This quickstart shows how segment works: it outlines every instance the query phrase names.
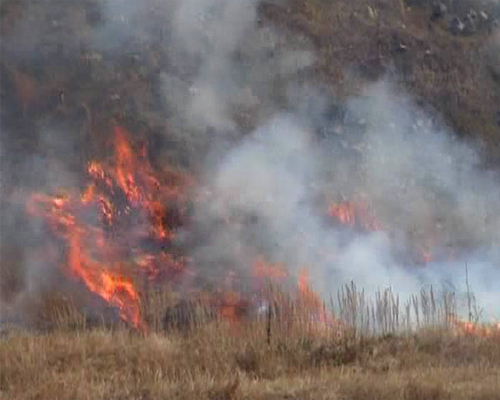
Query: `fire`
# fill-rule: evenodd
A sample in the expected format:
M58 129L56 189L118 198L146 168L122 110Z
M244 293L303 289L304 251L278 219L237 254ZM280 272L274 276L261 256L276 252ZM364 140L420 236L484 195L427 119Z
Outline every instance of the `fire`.
M384 228L383 224L373 215L367 202L363 201L348 201L344 202L331 204L329 212L330 215L341 224L353 228L357 227L367 231L374 231L383 230Z
M140 291L136 284L140 278L147 277L143 282L169 280L191 273L189 269L190 259L171 251L177 228L187 221L188 190L193 184L192 179L181 173L169 170L158 172L149 161L145 146L137 150L125 128L117 126L114 130L113 157L105 161L91 160L87 166L88 182L81 192L69 190L53 195L34 193L27 202L27 211L32 215L43 219L56 239L62 243L65 250L62 268L68 276L84 283L88 289L117 309L121 318L137 328L147 328L140 311ZM329 214L334 220L345 226L366 231L377 231L385 229L385 225L375 216L367 201L347 201L330 205ZM299 270L297 300L306 310L308 317L321 322L331 322L325 311L320 296L311 289L308 270ZM287 267L282 263L270 263L260 256L253 262L254 291L258 291L264 297L271 295L264 290L265 280L282 284L290 277ZM233 283L228 284L222 297L218 297L216 306L221 317L233 321L238 321L246 308L244 297ZM429 241L416 247L426 263L432 259L434 242Z
M44 219L55 237L65 243L66 253L63 269L69 276L82 281L90 291L98 295L112 306L117 308L121 318L137 328L146 328L140 313L139 294L132 277L143 274L154 280L167 270L170 276L182 273L189 260L164 251L152 253L142 249L141 242L148 241L156 245L157 249L167 248L175 237L174 227L180 225L184 217L185 189L191 184L185 175L170 171L165 172L160 178L146 157L144 150L139 156L134 151L128 134L123 127L114 127L114 158L108 162L90 161L87 168L89 182L81 194L70 191L54 196L38 193L33 194L28 201L27 210L30 214Z
M255 280L254 285L256 286L255 289L259 290L263 290L266 283L280 283L288 277L288 272L285 265L281 263L270 263L266 261L264 257L260 256L253 262L253 274L252 276Z
M112 265L105 269L102 264L94 263L83 255L82 253L80 232L73 231L70 238L68 260L70 271L75 277L82 279L90 290L100 296L110 304L118 308L121 318L131 323L131 325L137 328L144 328L139 309L139 297L132 281L126 278L122 275L113 271Z
M462 320L456 319L458 320L453 321L453 327L455 334L459 335L472 336L484 337L485 338L500 337L500 323L498 322L490 324L482 324L469 321Z
M231 291L230 290L225 292L219 302L218 307L218 314L221 318L230 322L233 327L237 327L242 318L247 311L248 305L241 297L237 292Z
M421 245L417 245L417 248L419 252L421 261L425 264L427 264L433 261L434 261L434 256L432 247L428 246Z
M328 318L324 309L322 300L318 294L312 290L310 283L310 279L308 270L304 268L299 271L298 284L298 298L300 302L313 317L318 318L320 322L327 322Z
M366 232L383 231L389 230L386 224L385 224L376 217L371 206L365 201L344 201L346 202L333 203L330 205L329 214L333 219L342 225L354 229L359 229ZM412 236L411 240L415 256L413 261L418 264L427 264L436 260L436 250L438 243L434 230L429 225L425 236L416 237ZM454 255L453 250L447 252L449 256L448 259L453 261ZM447 258L443 254L442 257Z

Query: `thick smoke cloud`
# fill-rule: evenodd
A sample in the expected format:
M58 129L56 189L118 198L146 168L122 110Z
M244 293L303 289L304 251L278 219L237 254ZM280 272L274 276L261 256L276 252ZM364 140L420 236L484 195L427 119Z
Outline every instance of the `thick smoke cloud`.
M208 1L190 0L171 4L173 17L169 39L171 68L162 72L161 76L167 108L172 110L174 124L183 127L183 135L190 134L192 142L200 142L214 150L228 141L236 140L242 135L241 117L246 118L248 124L254 126L270 117L279 106L279 93L276 89L278 82L290 80L298 72L310 66L314 60L308 44L279 33L267 26L259 27L257 23L257 8L259 1L239 1L217 0Z
M286 262L293 274L299 267L307 267L311 272L317 288L326 295L352 280L371 293L389 287L404 296L417 292L424 286L432 285L463 293L466 289L465 266L467 262L470 283L479 303L490 316L497 311L498 296L495 288L500 281L500 272L494 266L498 260L495 249L498 244L498 189L495 176L480 170L478 156L473 148L454 139L451 133L432 116L420 110L410 99L383 81L367 89L363 96L348 101L347 112L351 118L361 124L362 132L353 128L345 130L343 136L359 136L357 143L338 148L344 139L339 135L321 141L309 127L313 125L302 112L299 116L277 115L226 155L215 170L211 186L215 200L207 211L207 221L215 215L254 215L256 222L250 226L240 223L230 235L225 224L220 232L212 231L213 245L204 248L199 258L232 259L233 266L244 263L234 248L248 247L274 261ZM337 201L344 198L363 198L370 202L386 229L381 231L353 233L325 222L326 206L318 207L318 199L322 196ZM419 243L430 239L431 251L436 254L456 251L453 256L442 257L424 267L415 265L409 255ZM350 166L354 154L358 156L355 167Z
M246 125L257 125L277 108L276 82L291 79L294 73L309 66L312 61L306 41L300 42L274 31L272 27L257 27L257 1L156 1L104 0L56 3L42 0L37 2L12 2L4 9L11 18L1 43L3 76L12 95L2 106L2 147L8 157L2 157L2 183L7 182L7 192L2 191L2 250L4 282L17 283L1 285L0 297L11 304L22 303L24 295L35 296L53 282L55 286L62 284L55 278L60 263L49 264L59 255L43 257L35 249L43 244L48 236L42 222L25 214L24 206L32 191L54 194L81 188L87 157L102 156L101 124L123 103L127 111L154 115L152 123L168 125L166 141L188 149L189 164L202 163L208 153L215 159L231 141L235 141L246 131L240 127L244 118ZM139 79L145 80L154 96L150 100L148 92L131 93L122 100L131 65ZM291 42L294 48L280 49Z

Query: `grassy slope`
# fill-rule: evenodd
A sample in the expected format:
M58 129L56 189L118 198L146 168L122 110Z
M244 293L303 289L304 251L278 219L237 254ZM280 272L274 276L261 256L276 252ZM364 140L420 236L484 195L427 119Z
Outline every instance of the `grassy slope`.
M455 36L450 33L444 21L430 23L431 7L407 6L412 2L403 0L339 1L309 0L293 0L262 6L262 15L273 23L310 38L315 47L318 57L316 72L322 82L326 82L333 93L341 96L355 93L366 83L387 76L400 82L401 86L417 97L425 105L437 110L445 120L461 137L481 141L491 162L499 159L500 151L498 138L500 127L496 122L500 101L500 85L491 74L487 62L493 33L488 29L484 29L471 36ZM399 44L406 46L406 51L400 51Z

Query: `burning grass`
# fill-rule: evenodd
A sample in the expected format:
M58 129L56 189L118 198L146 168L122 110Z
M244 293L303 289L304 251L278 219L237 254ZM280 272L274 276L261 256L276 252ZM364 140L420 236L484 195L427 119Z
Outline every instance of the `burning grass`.
M80 192L74 189L48 194L37 192L30 195L26 204L26 212L42 221L52 241L47 240L46 249L57 244L63 251L57 256L57 251L43 253L50 265L59 265L62 273L70 280L83 286L118 312L121 320L137 329L148 331L151 323L157 328L162 318L151 314L151 303L156 304L162 296L151 296L150 285L157 292L164 292L166 284L173 285L199 272L175 241L179 228L189 224L188 205L198 200L191 192L194 179L186 174L169 170L156 170L149 161L146 147L132 141L130 132L120 126L114 126L110 149L112 156L103 161L92 160L87 163L87 182ZM433 309L425 311L427 315L443 320L443 316L437 314L433 290L418 301L412 300L406 307L405 315L400 318L399 299L388 290L376 298L376 305L365 302L364 293L358 293L352 285L339 299L341 322L364 332L394 331L404 327L408 330L411 319L420 324L418 304ZM212 307L214 315L235 322L253 306L242 285L244 278L228 267L217 284L216 293L206 293L199 302L201 308ZM329 316L320 297L310 286L308 267L299 270L297 287L292 295L288 293L278 298L282 320L284 311L297 317L297 310L306 310L306 317L328 324L338 320L336 315ZM275 294L264 288L264 283L280 284L297 278L284 263L272 263L256 251L253 263L250 292L269 304L276 303ZM364 201L346 201L330 204L329 213L334 224L367 232L384 229L384 224L375 217L368 203ZM230 215L223 215L227 229L242 223L237 219L235 223ZM410 318L410 307L414 308L415 318ZM191 290L199 292L199 288L190 285ZM451 315L447 306L446 319Z
M307 266L294 275L283 263L273 263L257 252L253 261L251 289L246 292L233 269L218 278L215 288L205 291L193 284L181 295L167 286L175 287L175 277L197 275L175 244L176 229L189 219L185 212L189 200L186 191L191 179L170 171L157 171L151 166L144 150L130 139L125 128L114 128L113 158L88 163L88 182L81 192L75 189L62 194L35 193L28 201L27 212L43 220L54 241L65 250L48 262L59 266L66 280L101 302L111 312L109 317L89 306L98 316L87 315L81 304L74 303L78 295L50 293L29 308L34 314L27 317L34 331L5 333L0 341L3 356L0 362L0 396L10 399L138 399L185 398L229 400L238 398L267 399L302 398L346 399L497 399L499 392L500 326L479 324L471 294L467 293L468 319L460 320L457 308L457 294L439 293L432 288L404 299L387 288L372 297L352 284L345 286L336 297L326 302L311 287ZM385 229L367 202L348 201L329 205L332 223L365 232ZM238 223L229 215L223 222L228 227Z
M178 221L172 221L167 204L184 203L183 192L187 179L179 173L164 171L160 179L150 164L144 149L137 151L133 147L126 130L118 126L114 130L113 152L115 157L108 164L94 161L88 163L87 171L89 182L81 194L72 192L52 196L34 192L27 204L27 213L44 219L54 235L66 243L67 251L63 269L67 275L83 282L88 289L119 310L121 318L137 328L145 327L139 308L139 294L132 280L140 271L146 279L156 279L158 274L166 272L172 280L176 273L184 269L184 259L177 258L171 253L152 254L146 249L153 248L157 250L170 245L175 235L172 230ZM162 264L162 271L158 271L158 263ZM175 210L181 213L180 207L176 205ZM145 240L150 246L142 245Z

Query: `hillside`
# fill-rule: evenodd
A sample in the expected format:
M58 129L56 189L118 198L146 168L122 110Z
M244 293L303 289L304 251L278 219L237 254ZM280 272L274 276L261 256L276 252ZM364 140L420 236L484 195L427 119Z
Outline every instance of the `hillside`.
M190 153L199 153L204 144L175 132L179 122L169 101L164 99L159 86L181 91L194 84L198 68L191 63L181 66L171 56L168 35L168 8L162 9L161 2L150 0L137 10L126 1L116 0L107 3L94 0L60 4L49 1L3 1L2 5L2 122L4 131L21 130L27 139L10 140L4 135L4 145L8 152L30 152L34 126L77 124L84 132L105 130L110 117L115 116L151 132L158 142L168 129L167 140L178 162L193 162ZM291 0L282 2L262 2L257 11L259 24L272 30L267 45L269 53L258 56L271 58L287 49L312 50L315 61L300 71L300 80L314 81L339 105L350 95L357 93L368 83L384 78L394 81L414 95L421 106L434 111L461 137L480 142L488 158L494 163L500 152L498 148L499 121L498 22L499 6L494 1L478 0L433 2L424 0L385 0L340 2ZM237 100L234 111L236 121L242 128L255 126L265 107L284 107L286 102L282 88L298 74L292 71L271 76L271 91L253 91L249 98ZM447 5L441 15L436 16L436 4ZM254 55L250 51L240 56L249 61ZM171 117L164 121L165 112Z
M313 70L336 96L345 96L353 93L368 82L389 76L415 96L423 107L429 107L438 112L459 136L472 140L480 140L496 160L498 149L499 118L498 114L499 94L498 71L498 28L499 4L493 1L457 1L395 0L336 2L298 0L290 2L264 5L262 9L263 16L273 23L305 36L313 43L319 56ZM459 30L453 27L460 21Z

